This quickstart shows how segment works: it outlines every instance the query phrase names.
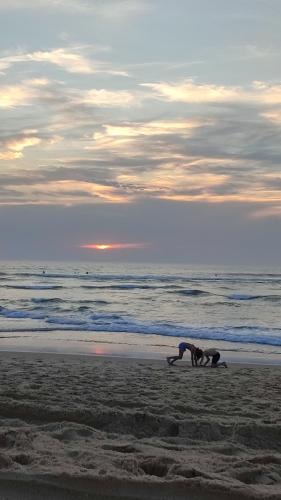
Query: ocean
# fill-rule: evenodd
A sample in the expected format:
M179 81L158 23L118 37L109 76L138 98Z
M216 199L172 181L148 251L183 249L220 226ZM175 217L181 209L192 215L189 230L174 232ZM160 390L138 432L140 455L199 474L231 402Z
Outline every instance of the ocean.
M221 350L226 358L233 360L246 360L281 363L281 328L280 317L281 295L281 269L242 268L195 266L188 265L67 263L44 262L1 262L0 267L1 304L0 309L0 350L37 351L60 352L85 354L160 357L175 354L178 343L184 339L202 347L216 347Z

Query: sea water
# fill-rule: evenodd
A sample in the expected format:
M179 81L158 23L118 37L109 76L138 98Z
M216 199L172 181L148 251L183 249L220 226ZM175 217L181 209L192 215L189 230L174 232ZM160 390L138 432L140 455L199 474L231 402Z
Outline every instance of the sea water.
M2 262L0 266L0 349L88 353L115 355L143 355L147 357L163 356L174 353L179 341L187 340L202 348L213 346L229 353L242 354L254 359L271 360L277 362L281 361L281 328L280 317L281 295L281 269L195 266L188 265L67 263Z

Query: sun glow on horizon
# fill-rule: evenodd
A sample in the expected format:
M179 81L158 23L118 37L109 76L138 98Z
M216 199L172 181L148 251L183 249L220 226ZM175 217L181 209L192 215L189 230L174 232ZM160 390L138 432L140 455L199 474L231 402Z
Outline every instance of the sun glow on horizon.
M91 244L80 245L80 248L101 251L112 250L133 249L143 248L148 245L141 243L89 243Z
M96 245L96 249L99 250L106 250L111 248L111 245L105 244L99 244L101 245Z

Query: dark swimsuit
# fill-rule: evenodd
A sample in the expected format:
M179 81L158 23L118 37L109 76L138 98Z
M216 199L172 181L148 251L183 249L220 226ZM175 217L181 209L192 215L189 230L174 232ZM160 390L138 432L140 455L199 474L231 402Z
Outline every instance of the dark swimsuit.
M191 345L191 344L185 342L181 342L178 346L179 350L183 351L187 351L185 350L190 349Z

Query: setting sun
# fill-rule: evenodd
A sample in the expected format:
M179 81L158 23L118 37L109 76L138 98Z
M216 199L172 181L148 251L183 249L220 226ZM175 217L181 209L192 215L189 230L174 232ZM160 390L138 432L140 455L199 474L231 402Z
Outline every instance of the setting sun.
M105 243L89 243L91 244L80 245L80 248L87 249L102 251L107 250L113 250L132 249L143 248L148 245L141 243Z
M111 248L111 245L106 244L102 244L100 245L96 245L96 249L99 250L106 250Z

